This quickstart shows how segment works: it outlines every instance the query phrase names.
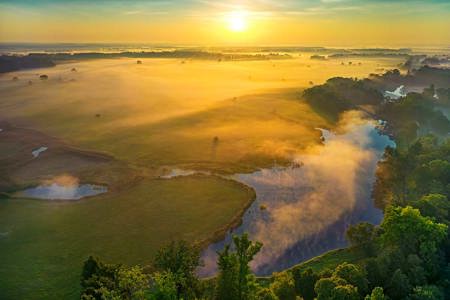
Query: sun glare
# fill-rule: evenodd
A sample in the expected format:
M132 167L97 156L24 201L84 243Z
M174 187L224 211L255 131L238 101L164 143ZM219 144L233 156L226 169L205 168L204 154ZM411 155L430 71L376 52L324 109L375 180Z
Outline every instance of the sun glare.
M232 11L228 16L228 26L231 31L237 32L241 32L246 30L247 28L247 13L244 11Z

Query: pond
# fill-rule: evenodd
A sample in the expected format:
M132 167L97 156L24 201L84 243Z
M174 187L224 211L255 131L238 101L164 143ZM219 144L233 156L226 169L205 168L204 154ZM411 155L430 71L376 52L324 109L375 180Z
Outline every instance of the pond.
M349 225L364 221L379 225L383 217L382 212L374 206L371 196L377 162L381 159L386 146L395 146L394 142L380 132L377 123L372 121L365 121L348 125L338 134L321 128L323 144L303 155L297 156L290 167L280 167L276 166L249 174L235 174L232 178L255 189L256 199L244 215L240 226L227 234L224 240L210 245L201 255L205 266L198 270L199 275L204 277L214 275L217 271L216 263L218 251L231 242L232 234L240 234L247 232L251 240L257 240L263 243L263 247L252 263L252 268L257 275L267 275L287 268L330 250L347 246L345 232Z
M98 185L90 184L63 185L59 183L53 183L49 184L44 184L34 187L26 189L15 194L14 196L18 197L22 197L38 199L55 200L77 200L81 199L85 197L93 196L107 192L107 187Z

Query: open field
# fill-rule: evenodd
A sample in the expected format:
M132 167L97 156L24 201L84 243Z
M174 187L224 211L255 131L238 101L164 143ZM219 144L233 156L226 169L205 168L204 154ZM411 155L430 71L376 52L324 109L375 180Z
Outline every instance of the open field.
M80 267L88 255L99 255L108 261L132 264L149 264L156 249L172 240L182 239L201 242L210 238L217 229L230 222L243 204L253 199L252 191L235 182L214 177L198 177L194 176L167 180L159 179L138 181L134 187L124 191L75 202L53 202L22 199L1 199L0 220L0 254L2 258L0 265L0 279L3 299L26 299L33 293L33 298L50 299L64 299L77 297Z
M0 76L0 121L5 130L0 132L1 192L14 190L65 174L77 177L80 181L107 185L109 192L100 196L72 202L47 201L7 198L0 200L0 281L3 285L0 298L13 299L58 299L77 298L79 273L82 261L90 254L96 254L109 261L137 264L147 264L157 249L171 239L184 239L194 242L206 241L216 236L241 215L242 211L254 197L253 191L238 183L213 176L194 176L164 180L157 178L172 168L207 170L219 173L248 172L280 162L287 162L307 148L320 143L320 133L315 127L327 128L333 125L315 113L299 96L302 89L310 85L309 81L320 83L333 75L364 77L380 68L394 67L399 62L394 59L365 59L361 65L341 65L341 61L316 61L304 56L286 61L261 61L227 62L186 60L143 59L142 66L131 59L81 61L58 65L53 68L18 72ZM31 150L47 145L49 149L33 160ZM48 74L49 80L39 80L39 74ZM12 76L20 79L12 82Z
M288 154L276 152L291 152L306 145L320 136L313 128L328 125L298 100L298 95L302 88L310 85L310 81L320 83L332 76L366 76L380 67L395 66L398 62L392 59L368 60L359 65L341 65L339 61L324 62L302 57L297 59L273 62L267 61L225 62L207 61L187 61L183 64L181 60L144 59L142 65L136 65L135 60L127 59L86 61L60 65L54 68L13 73L6 78L2 75L0 92L5 100L0 105L2 116L21 124L35 128L83 148L108 153L121 160L146 166L156 165L201 163L215 169L227 169L232 165L243 168L253 165L255 160L269 162ZM39 80L37 74L45 74L50 78L45 81ZM18 82L10 82L10 76L18 76ZM219 138L217 145L212 144L215 136ZM33 80L33 86L26 85L29 80ZM70 71L74 66L78 72Z

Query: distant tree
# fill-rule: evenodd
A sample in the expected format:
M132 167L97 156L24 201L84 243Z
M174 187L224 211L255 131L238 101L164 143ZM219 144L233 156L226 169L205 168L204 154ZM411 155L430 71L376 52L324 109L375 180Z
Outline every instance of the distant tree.
M295 289L297 294L301 296L305 300L314 300L316 294L314 290L314 287L319 277L311 268L307 268L306 270L302 270L296 267L292 272L295 285Z
M274 273L273 276L273 280L274 280L270 286L270 287L277 296L279 299L288 300L295 300L296 298L295 287L294 279L293 279L291 274L287 272L282 272L280 273Z
M177 289L177 298L190 299L195 298L195 291L198 281L198 279L195 273L196 268L200 265L200 253L197 247L191 246L186 241L181 241L177 242L171 242L168 246L164 247L157 252L154 262L156 269L160 271L170 271L174 276Z
M372 293L371 294L366 296L365 299L366 300L387 300L387 299L383 292L383 288L379 287L375 287L372 291Z

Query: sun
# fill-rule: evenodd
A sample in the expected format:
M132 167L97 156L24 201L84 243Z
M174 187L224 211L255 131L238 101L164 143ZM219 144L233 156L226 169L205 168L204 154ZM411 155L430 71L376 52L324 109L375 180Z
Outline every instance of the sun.
M247 17L248 13L245 11L232 11L227 17L228 27L231 31L236 32L241 32L246 30L248 25L247 22Z

